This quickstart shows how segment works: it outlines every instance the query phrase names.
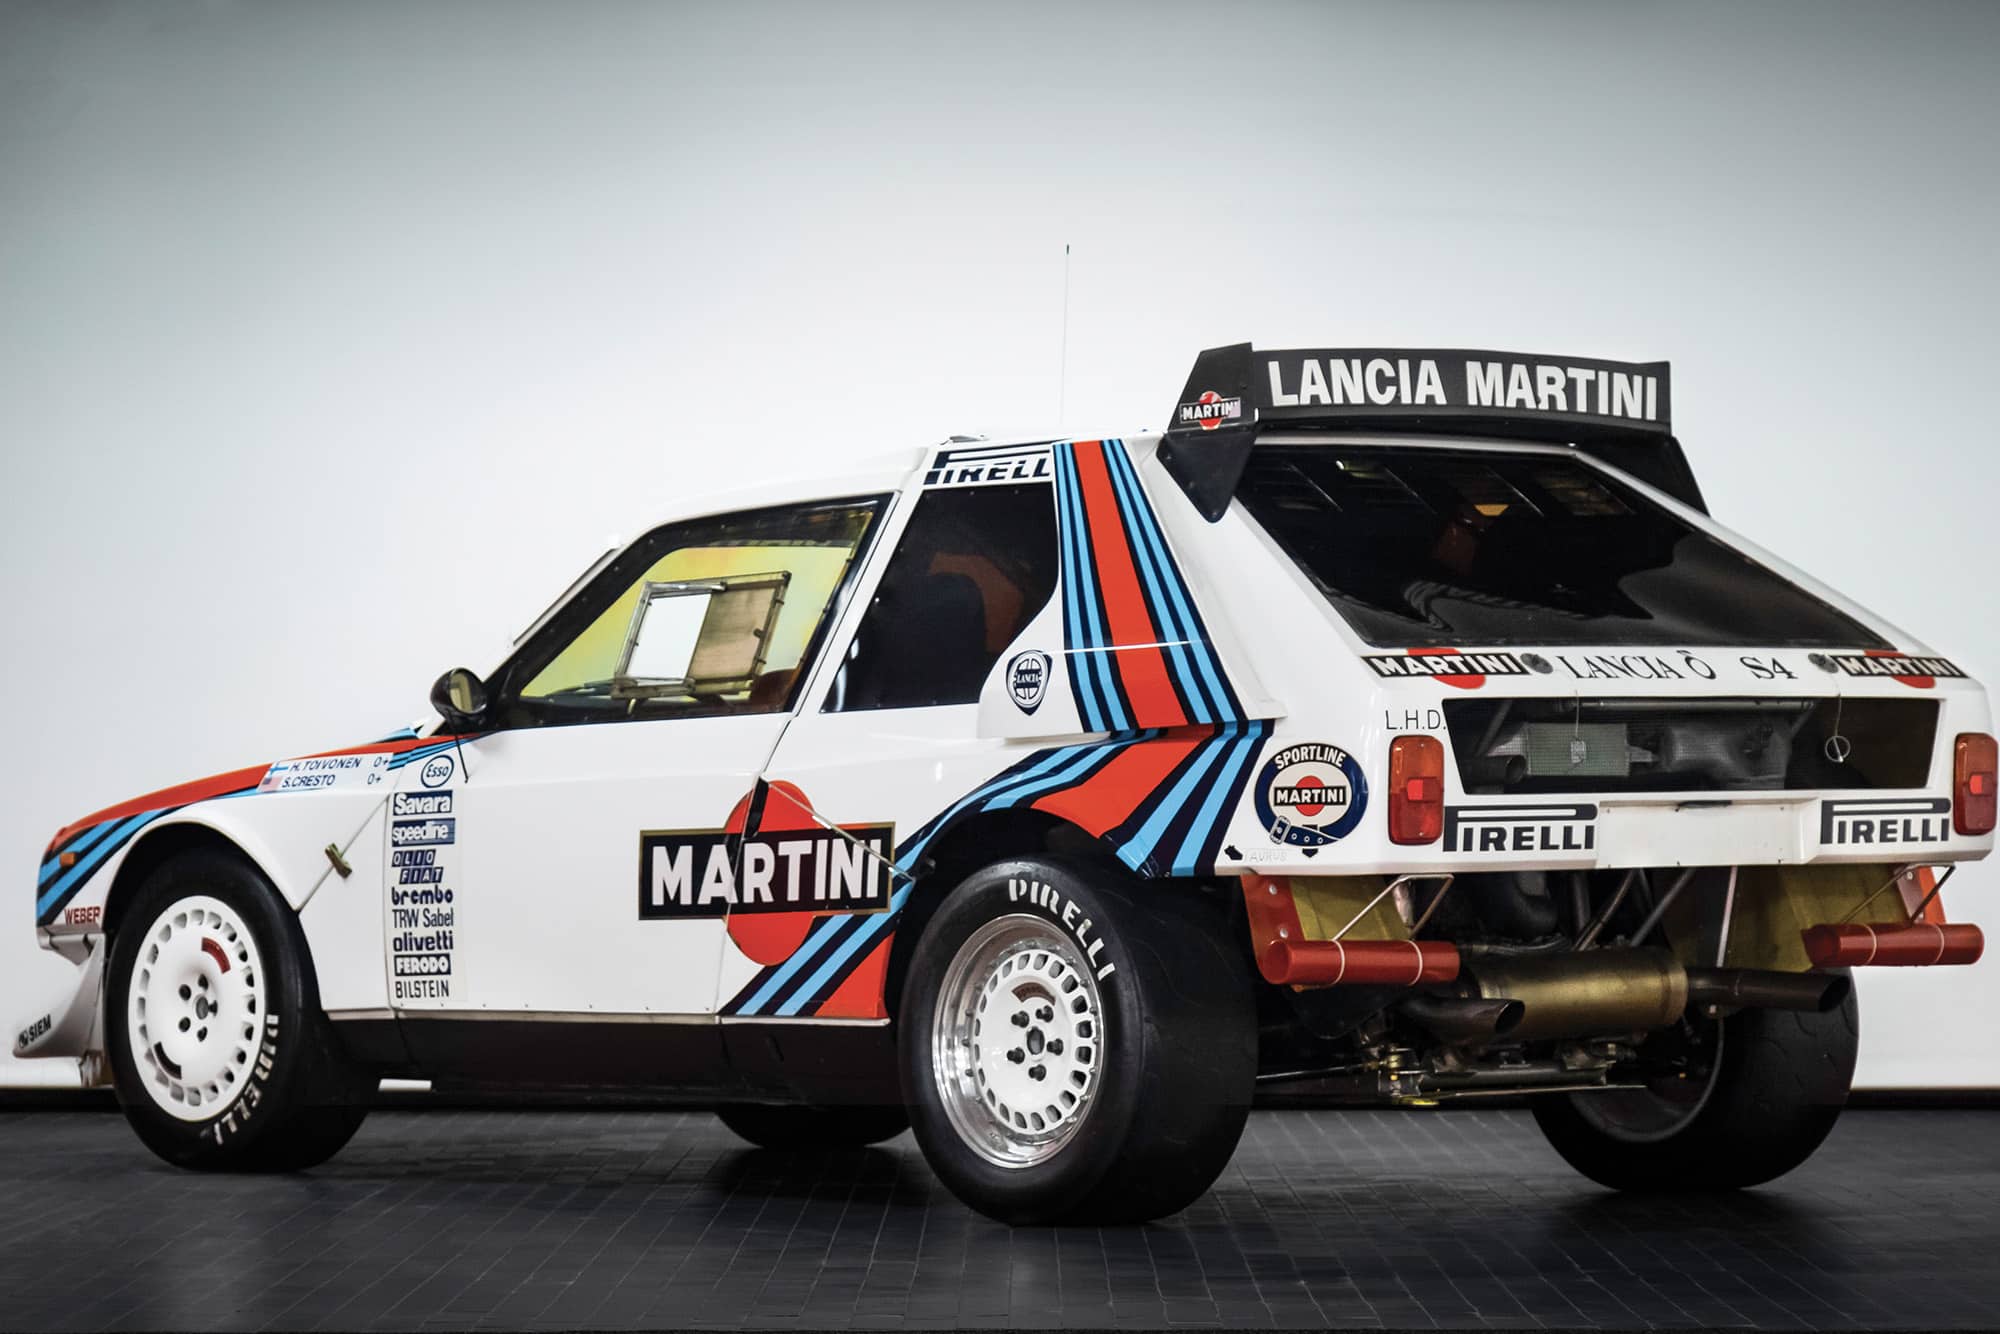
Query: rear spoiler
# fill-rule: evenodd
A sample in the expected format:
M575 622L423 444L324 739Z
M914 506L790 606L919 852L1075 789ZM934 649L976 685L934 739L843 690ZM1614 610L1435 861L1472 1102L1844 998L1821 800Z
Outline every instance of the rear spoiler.
M1210 523L1225 514L1257 436L1267 428L1362 430L1511 437L1572 445L1649 483L1701 512L1707 509L1670 422L1670 368L1667 362L1631 363L1462 349L1302 349L1258 351L1246 343L1201 352L1162 439L1159 456L1167 469Z

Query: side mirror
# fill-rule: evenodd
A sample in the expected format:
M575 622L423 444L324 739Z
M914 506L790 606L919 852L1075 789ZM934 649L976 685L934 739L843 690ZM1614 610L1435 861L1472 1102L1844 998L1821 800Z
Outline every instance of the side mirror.
M488 705L487 691L476 673L463 667L452 669L441 675L434 684L430 693L430 703L446 721L456 729L477 727Z

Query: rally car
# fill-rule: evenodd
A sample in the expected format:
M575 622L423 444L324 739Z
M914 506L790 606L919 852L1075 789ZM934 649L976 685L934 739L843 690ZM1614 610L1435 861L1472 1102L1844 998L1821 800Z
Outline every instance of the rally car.
M438 719L375 742L247 768L99 810L55 834L34 890L40 942L79 965L74 999L22 1027L17 1054L78 1060L87 1083L110 1082L144 1143L191 1169L298 1170L338 1151L385 1075L466 1088L649 1091L705 1107L761 1146L852 1147L912 1130L937 1175L973 1207L1010 1221L1144 1220L1187 1206L1223 1171L1260 1088L1306 1080L1319 1097L1404 1105L1527 1093L1554 1149L1593 1180L1627 1190L1744 1187L1784 1174L1815 1150L1846 1097L1857 1044L1852 967L1968 964L1983 948L1977 927L1946 920L1938 891L1953 865L1992 848L1996 751L1986 695L1958 666L1712 521L1671 427L1668 366L1458 350L1256 350L1242 344L1201 354L1165 433L1120 439L951 440L893 467L696 506L603 558L488 671L450 670L432 691Z

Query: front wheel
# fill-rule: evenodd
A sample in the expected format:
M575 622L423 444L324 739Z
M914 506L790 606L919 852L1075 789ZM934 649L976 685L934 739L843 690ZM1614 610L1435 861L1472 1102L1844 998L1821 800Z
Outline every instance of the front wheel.
M201 851L172 858L151 874L121 915L111 942L107 984L107 1049L121 1106L140 1139L162 1158L179 1166L203 1170L286 1171L315 1165L340 1150L365 1115L366 1082L340 1058L320 1012L302 940L284 905L258 873L239 858Z
M1584 1176L1614 1189L1654 1192L1704 1191L1750 1187L1775 1179L1803 1163L1828 1135L1849 1093L1858 1045L1858 1005L1851 990L1842 1005L1824 1014L1748 1008L1720 1021L1689 1021L1654 1041L1671 1045L1676 1073L1650 1088L1543 1096L1533 1102L1535 1119L1555 1150Z
M1252 987L1222 907L1186 885L1140 885L1108 869L1052 860L1000 862L975 873L951 893L917 942L899 1012L899 1052L905 1099L917 1139L934 1171L962 1200L992 1217L1015 1223L1144 1221L1179 1211L1208 1189L1234 1152L1246 1118L1257 1067Z

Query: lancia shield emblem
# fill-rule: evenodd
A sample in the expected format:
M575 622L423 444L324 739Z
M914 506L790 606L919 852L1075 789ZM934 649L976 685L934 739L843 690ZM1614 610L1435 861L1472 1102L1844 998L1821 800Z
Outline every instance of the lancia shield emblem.
M1007 689L1014 703L1025 713L1034 713L1044 697L1052 663L1050 655L1041 651L1031 650L1016 654L1009 662L1007 670Z

